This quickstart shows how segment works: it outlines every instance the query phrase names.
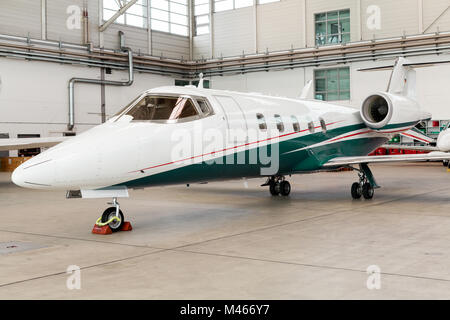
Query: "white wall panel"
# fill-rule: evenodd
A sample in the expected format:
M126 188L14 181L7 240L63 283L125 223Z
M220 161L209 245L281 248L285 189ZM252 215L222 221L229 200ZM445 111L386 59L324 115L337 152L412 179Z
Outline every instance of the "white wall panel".
M217 13L214 16L214 57L227 56L231 56L242 55L242 52L247 53L255 53L254 19L253 8L251 7Z
M41 1L35 0L32 1L28 0L16 0L12 1L0 0L0 33L11 35L24 36L29 36L35 38L41 38Z
M450 7L450 0L431 0L433 1L424 0L423 2L424 28L427 29L428 27L427 33L439 31L450 31L450 10L446 10Z
M265 52L267 48L270 51L276 51L289 49L290 47L298 48L302 47L304 42L302 29L304 28L304 21L302 21L303 1L297 0L284 0L284 1L257 6L257 22L258 44L258 52Z
M67 21L71 14L66 12L70 6L78 6L81 10L83 7L83 0L47 0L47 38L51 40L60 40L64 42L78 43L82 43L83 39L83 30L81 24L81 29L74 29L68 28ZM99 45L98 40L98 1L88 1L89 26L90 32L90 41L96 45Z
M210 42L210 35L208 34L206 35L195 36L193 39L193 49L194 49L193 53L194 59L209 58L211 57Z
M111 24L108 28L104 33L104 44L105 48L112 49L119 49L120 47L119 31L123 31L125 38L125 45L131 48L135 53L140 52L144 54L148 54L148 38L147 29L121 25L119 24Z
M159 56L163 55L165 57L180 59L189 60L190 52L190 48L189 39L190 38L166 33L154 31L152 33L152 55Z
M12 59L0 58L0 76L2 80L2 88L0 92L0 133L10 133L10 137L15 137L20 133L42 134L40 136L50 136L59 135L67 129L68 115L68 82L73 77L83 77L100 79L100 70L96 68L81 67L42 62L33 62ZM101 122L101 90L99 85L75 84L75 113L76 128L79 133ZM106 108L107 114L113 114L142 92L154 87L164 85L173 85L173 78L146 74L135 72L135 83L130 87L106 87ZM127 80L127 72L113 70L113 74L105 77L111 80Z
M362 31L363 39L384 38L397 36L419 34L419 6L417 0L398 0L394 1L390 0L362 0ZM381 10L381 30L372 30L368 28L367 21L370 15L366 12L369 5L377 5ZM423 2L428 2L427 0Z

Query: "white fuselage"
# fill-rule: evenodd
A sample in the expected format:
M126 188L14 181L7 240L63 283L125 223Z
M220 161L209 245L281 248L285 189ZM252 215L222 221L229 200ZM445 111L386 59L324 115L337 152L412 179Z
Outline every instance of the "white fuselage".
M150 90L144 94L173 94L207 98L215 114L193 121L174 123L160 123L148 121L134 121L128 116L114 117L105 123L58 145L46 151L20 166L14 173L12 179L18 185L29 188L67 190L96 189L124 184L130 187L145 187L149 185L204 182L208 180L272 175L258 173L253 166L240 166L238 171L234 165L222 169L207 170L195 175L195 165L217 158L278 143L282 146L279 170L286 173L321 169L316 163L330 159L337 154L345 156L365 155L386 141L386 133L370 130L363 124L358 110L323 102L291 99L233 92L175 87L165 87ZM373 144L359 148L341 148L339 143L346 141L362 141L361 139L373 139ZM263 115L268 130L262 132L257 114ZM296 160L295 155L306 155L316 160L313 164L308 159ZM283 126L281 132L275 114L280 116ZM298 120L300 131L295 130L293 116ZM188 174L180 169L190 167ZM324 146L332 146L327 154ZM230 134L235 131L240 131L241 135ZM151 176L162 181L151 181ZM446 137L441 143L449 143ZM168 172L168 177L160 175Z

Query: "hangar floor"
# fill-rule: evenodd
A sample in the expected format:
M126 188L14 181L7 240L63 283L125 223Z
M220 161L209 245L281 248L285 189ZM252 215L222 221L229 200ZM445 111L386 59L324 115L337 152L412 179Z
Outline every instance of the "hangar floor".
M403 298L450 299L450 175L441 164L379 165L373 167L378 181L384 188L377 190L374 201L351 201L349 187L356 179L356 173L348 172L297 176L290 178L294 191L289 198L271 198L266 189L259 187L260 180L248 180L248 188L240 181L183 187L158 188L132 192L132 198L121 201L126 217L132 221L135 230L107 236L92 235L90 231L96 219L106 207L104 200L64 200L64 193L23 190L11 185L9 174L0 174L0 243L16 242L16 246L37 246L26 251L5 253L0 251L0 299L34 298L83 299L99 298L200 299L387 299ZM81 290L68 290L66 269L70 265L81 266ZM381 269L381 290L368 290L366 284L368 277L366 269L375 264Z

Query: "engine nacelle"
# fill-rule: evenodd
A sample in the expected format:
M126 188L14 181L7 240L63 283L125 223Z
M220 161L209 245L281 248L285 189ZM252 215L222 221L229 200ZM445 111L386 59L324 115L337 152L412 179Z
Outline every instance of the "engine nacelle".
M413 127L423 119L423 115L417 102L405 96L386 93L377 93L366 98L361 107L360 113L363 120L368 127L375 130L381 130L410 127Z

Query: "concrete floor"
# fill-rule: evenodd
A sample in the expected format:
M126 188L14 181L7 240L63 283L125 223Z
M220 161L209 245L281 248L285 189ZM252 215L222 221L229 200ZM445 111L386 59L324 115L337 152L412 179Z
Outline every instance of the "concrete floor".
M158 188L131 192L132 198L120 201L126 216L131 221L135 230L106 236L90 234L94 222L106 207L105 200L65 200L63 193L25 190L11 185L9 174L0 173L0 243L13 241L41 246L37 249L0 255L0 299L95 299L99 298L186 299L394 299L400 298L450 299L450 175L441 164L374 165L374 172L383 189L377 190L374 201L351 201L349 188L356 179L355 172L327 173L291 177L293 192L289 198L271 198L266 189L259 187L261 180L248 180L248 188L240 181L183 187ZM70 264L81 267L81 290L68 290L66 269ZM381 270L381 290L368 290L366 268L376 264Z

